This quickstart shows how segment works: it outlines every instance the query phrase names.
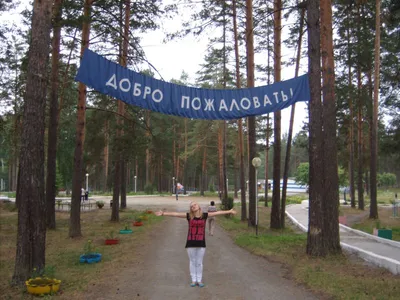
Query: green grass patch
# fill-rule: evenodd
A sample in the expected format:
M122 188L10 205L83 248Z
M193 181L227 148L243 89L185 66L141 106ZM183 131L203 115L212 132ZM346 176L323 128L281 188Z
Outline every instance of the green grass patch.
M330 256L323 258L311 258L306 253L307 235L288 226L283 230L269 230L270 208L259 207L260 213L259 235L255 236L255 228L247 226L247 221L240 221L240 207L236 207L238 215L232 218L218 218L218 222L232 237L236 244L257 255L265 257L269 260L281 263L287 267L290 277L299 283L303 284L309 289L325 298L332 299L358 299L362 300L391 299L398 299L400 294L400 277L392 275L388 270L366 266L365 262L354 256L340 255Z
M204 193L204 197L218 197L218 193L216 192L205 191ZM191 196L198 197L202 196L200 192L195 192L197 193L191 193ZM233 194L228 193L228 196L232 196L233 198Z
M54 274L55 278L62 280L61 287L63 299L74 299L74 295L86 289L88 285L97 284L101 279L118 274L119 270L133 264L136 258L131 254L145 243L151 243L149 236L152 227L163 219L151 214L145 214L141 211L129 210L120 211L120 222L110 222L111 210L97 210L81 213L81 225L83 237L72 239L68 237L69 229L69 213L56 212L56 230L48 230L46 240L46 266L54 267ZM14 270L16 247L17 225L17 213L4 210L4 203L0 208L0 281L1 299L33 299L25 292L25 288L11 288L9 284ZM102 254L102 262L95 264L83 264L79 262L79 256L84 253L84 247L87 240L92 240L95 251ZM104 241L112 230L114 237L119 239L119 244L114 246L105 245ZM144 214L147 218L142 227L134 227L133 222L135 218ZM125 225L133 230L133 234L119 234L119 229L124 229Z
M367 233L372 234L374 228L379 228L383 229L383 228L392 230L392 239L396 241L400 241L400 217L393 218L393 211L391 207L378 207L379 220L371 219L367 216L355 224L350 227Z

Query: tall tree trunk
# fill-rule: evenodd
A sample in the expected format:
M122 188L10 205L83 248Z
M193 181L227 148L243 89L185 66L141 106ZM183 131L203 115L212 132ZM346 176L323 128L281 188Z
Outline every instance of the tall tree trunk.
M357 192L358 196L358 208L364 210L364 202L363 179L363 119L362 121L363 116L362 109L363 109L362 98L362 92L361 67L361 63L360 59L362 54L361 43L362 36L361 35L362 27L361 20L363 16L363 11L360 12L360 7L361 3L358 3L357 10L357 19L358 23L357 32L357 36L358 40L357 47L358 60L357 65L357 107L357 135L358 139L357 142L358 164Z
M177 158L176 151L176 124L174 120L173 122L173 144L172 148L173 166L172 165L173 171L172 169L173 182L172 193L176 192L175 191L176 183L175 185L175 180L177 180L177 171L176 164L177 166L177 161L176 156Z
M111 217L110 221L115 222L119 222L119 209L120 207L119 198L121 186L121 179L120 181L121 173L121 160L117 159L115 162L114 172L114 176L119 180L114 180L113 190L112 205ZM116 155L116 157L120 157L119 151L118 149L118 145L115 146L116 150L113 152L118 152L114 155Z
M187 183L188 183L186 179L187 174L186 170L187 156L188 138L187 122L188 120L186 117L184 120L184 155L182 171L182 177L181 181L184 190L183 193L186 194Z
M307 16L308 38L310 89L309 118L309 154L310 158L309 183L309 218L306 253L311 256L326 256L326 251L323 236L323 212L322 208L323 194L323 177L320 171L323 170L322 127L321 82L321 69L320 62L321 58L320 49L319 0L310 0L307 4Z
M324 231L323 236L328 253L333 254L341 253L338 218L339 216L339 188L336 131L336 118L335 81L333 47L332 20L332 7L331 0L320 0L321 10L321 46L323 86L323 152L324 156L323 161L324 173L324 200L322 204L324 219Z
M121 208L124 209L127 207L127 174L126 161L122 159L121 162L121 203Z
M226 206L226 202L224 201L223 192L224 189L223 184L224 186L223 180L224 182L223 169L224 164L223 161L223 137L222 121L218 121L218 164L219 184L219 195L223 205L224 205L224 209L226 209L225 204Z
M146 159L145 164L146 162L145 171L146 171L145 182L146 186L150 184L151 184L150 177L150 167L151 155L149 147L149 145L147 145L146 152ZM147 110L145 113L146 131L147 143L150 143L150 135L151 137L150 130L150 111Z
M285 226L285 213L286 199L287 185L289 169L290 162L291 148L293 132L293 126L294 120L296 103L292 105L288 135L286 152L283 178L282 198L281 207L281 227L284 228ZM305 12L305 8L301 9L300 21L299 38L298 42L297 53L295 73L295 77L298 77L299 68L301 52L302 39L303 31L303 27Z
M200 192L201 196L204 196L205 182L206 176L206 172L207 154L207 145L204 145L203 148L203 152L202 169L201 179Z
M350 27L347 30L347 37L348 59L348 66L349 94L348 92L349 102L350 119L349 126L349 171L350 191L350 195L351 207L355 209L355 193L354 164L354 111L353 104L352 81L352 75L351 62L350 64L351 58L351 47L350 38L351 34L350 31Z
M243 120L239 118L238 122L239 140L240 164L240 180L241 202L241 221L245 221L247 219L247 215L246 190L245 178L244 159L244 152L243 131L243 123L242 125Z
M45 120L45 110L47 83L47 69L50 44L50 38L52 11L52 1L34 1L32 19L30 48L28 54L28 68L25 97L24 102L23 125L21 138L19 179L17 194L19 204L18 217L18 227L14 273L11 282L16 285L22 285L32 272L34 267L42 271L45 265L46 219L46 203L44 193L45 184L44 179L44 142Z
M252 160L256 155L256 144L255 121L255 117L253 116L247 118L248 122L248 146L249 150L248 152L249 174L249 225L254 226L256 225L256 186L255 169L252 164ZM252 0L246 0L246 44L247 66L247 87L249 88L254 87L255 80L254 79L254 53L253 18L253 9Z
M265 155L265 190L264 194L265 202L265 206L268 207L268 201L269 183L269 168L268 170L269 164L269 152L270 146L269 142L270 134L270 118L268 113L267 115L267 119L266 138Z
M267 117L266 137L265 158L265 185L264 194L265 202L265 206L268 207L268 203L269 183L269 161L270 139L271 134L270 121L270 114L268 113L266 119ZM270 63L271 53L270 48L271 50L270 43L270 26L268 26L267 31L267 46L268 44L267 51L267 84L269 85L271 82L271 72Z
M103 181L104 183L103 187L103 191L108 191L107 184L108 186L108 175L109 155L109 121L107 120L105 120L104 125L104 138L105 144L103 152Z
M74 169L72 181L72 193L70 217L69 236L72 238L81 236L80 210L81 200L81 191L83 179L83 153L85 137L85 131L86 99L87 88L83 83L79 83L78 90L79 96L78 100L76 130L76 136L74 158ZM90 27L90 13L93 0L85 0L84 6L81 51L81 58L85 49L89 47Z
M127 67L128 53L129 37L130 15L130 0L125 0L125 18L123 27L124 33L122 41L122 54L120 58L120 64L125 67ZM125 151L121 151L120 163L121 171L121 208L126 208L127 204L126 203L126 190L127 192L126 185L127 182L126 177L126 156ZM119 100L118 103L118 112L121 116L125 116L125 104ZM121 128L120 135L121 135L122 140L124 135L124 130ZM121 127L124 125L124 120L120 117L120 122Z
M240 164L239 171L240 175L239 175L241 198L241 220L244 221L247 219L246 196L245 176L244 163L243 125L243 120L238 118L238 131ZM236 82L236 86L239 90L241 88L240 73L239 55L238 44L237 19L236 6L236 1L232 1L233 20L234 32L234 38L235 60Z
M57 117L58 107L59 72L60 37L61 31L61 20L62 0L55 0L53 10L54 21L53 30L52 53L52 68L51 75L52 79L50 99L49 124L48 130L47 169L46 192L46 204L47 208L46 217L46 224L49 229L56 229L55 208L56 186L56 163L57 141L58 121Z
M225 209L230 209L228 202L228 197L227 174L227 149L226 151L227 145L227 127L226 122L227 121L223 120L223 140L222 138L223 144L223 200ZM225 11L226 5L225 0L223 2L223 88L226 89L227 83L227 70L226 66L227 62L226 59L227 55L226 46L226 9Z
M377 196L377 167L378 145L377 133L378 129L378 120L379 88L380 76L379 78L380 64L380 11L381 13L380 5L381 7L380 0L376 0L376 4L375 41L375 51L374 74L374 91L372 127L371 144L370 149L371 153L370 166L370 212L369 217L374 219L378 219Z
M234 187L234 199L238 199L238 174L240 158L239 150L239 146L237 143L236 147L237 146L235 153L235 159L233 171L233 175L234 183L233 181ZM239 142L238 140L237 142ZM229 186L228 187L229 189Z
M280 187L281 165L281 112L279 111L274 112L274 130L273 173L273 189L271 215L270 227L276 229L281 228L280 211ZM274 0L274 82L281 82L281 20L282 0Z
M363 109L362 100L362 88L360 64L357 67L358 95L357 98L358 104L358 111L357 115L358 129L357 127L358 133L358 177L357 181L358 203L358 207L360 210L364 210L364 206L363 171L363 136L362 107Z

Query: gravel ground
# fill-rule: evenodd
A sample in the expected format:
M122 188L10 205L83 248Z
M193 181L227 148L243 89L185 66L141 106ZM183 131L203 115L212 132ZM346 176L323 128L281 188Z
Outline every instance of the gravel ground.
M189 263L187 253L184 247L187 230L187 220L179 218L164 217L164 221L157 224L147 240L143 241L139 251L132 254L132 261L116 275L109 278L103 278L94 286L90 286L85 293L85 299L230 299L266 299L270 300L301 299L320 299L312 293L288 278L287 272L282 265L270 262L263 258L254 255L235 245L231 239L222 229L217 226L214 236L207 236L207 247L204 262L203 280L205 288L190 287ZM187 210L189 202L197 199L182 197L177 203L174 197L162 197L165 199L155 198L145 198L141 204L138 199L128 201L129 207L166 208L170 211L174 210L183 211ZM209 199L205 201L198 201L203 207L208 204Z

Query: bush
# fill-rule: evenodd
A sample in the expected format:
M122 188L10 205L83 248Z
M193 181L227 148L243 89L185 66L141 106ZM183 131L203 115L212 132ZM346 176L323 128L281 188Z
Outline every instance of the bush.
M96 201L96 205L99 206L97 207L101 209L103 206L104 208L105 202L101 200L97 200L99 201Z
M149 195L152 195L154 192L154 186L150 184L146 185L144 188L144 192Z
M222 207L221 205L222 210L229 210L233 208L234 206L234 201L233 197L229 196L228 195L226 202L224 200L222 203Z
M213 193L215 192L215 190L213 185L210 185L209 187L209 191Z

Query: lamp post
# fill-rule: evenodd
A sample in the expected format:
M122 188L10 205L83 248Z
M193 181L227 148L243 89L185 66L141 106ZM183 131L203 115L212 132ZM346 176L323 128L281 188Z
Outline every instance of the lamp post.
M175 189L175 177L172 177L173 182L172 193L174 193Z
M229 190L229 180L227 177L226 181L227 189L227 193Z
M258 180L257 175L258 169L261 165L261 159L258 157L254 157L252 160L252 165L254 166L255 170L255 189L256 187L255 194L256 197L255 202L255 208L256 226L256 235L258 235Z
M86 192L88 192L88 178L89 174L87 172L86 174Z
M137 190L137 177L135 174L134 179L134 184L135 182L134 187L134 191L136 194Z

